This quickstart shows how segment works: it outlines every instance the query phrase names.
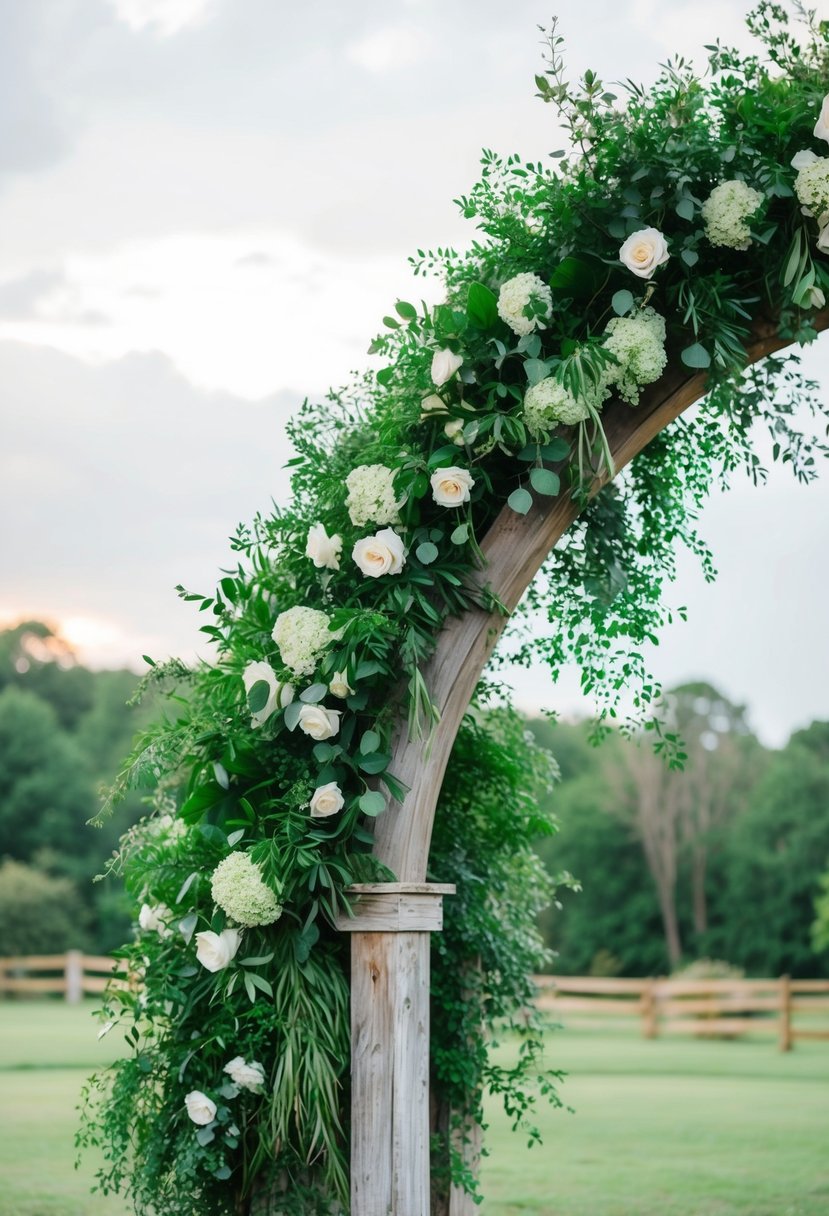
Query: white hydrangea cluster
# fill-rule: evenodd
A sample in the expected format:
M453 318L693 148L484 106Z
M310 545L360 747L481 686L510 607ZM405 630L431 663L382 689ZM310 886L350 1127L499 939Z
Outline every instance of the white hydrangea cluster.
M517 336L526 336L536 329L545 327L552 309L552 295L549 286L538 276L532 273L521 273L504 283L500 289L497 307L499 316L512 330Z
M241 925L250 927L270 924L278 920L282 913L282 909L273 891L263 881L260 869L246 852L234 852L218 864L211 878L211 891L214 901L232 920Z
M527 429L534 438L538 439L547 434L559 424L573 425L589 417L589 410L586 404L578 400L553 377L547 377L528 389L524 399L523 418Z
M822 217L829 211L829 157L815 157L812 161L799 169L795 182L795 190L798 200L813 216Z
M330 617L322 611L304 606L296 606L280 614L277 618L271 635L279 649L283 663L298 676L306 676L312 674L321 655L334 639L334 635L329 629Z
M349 491L346 504L352 523L360 527L370 523L383 524L399 523L399 503L394 490L394 471L380 464L358 466L346 477L346 485Z
M700 209L708 239L713 245L742 250L748 249L751 242L751 231L747 221L758 209L764 200L763 193L750 187L743 180L733 180L718 184Z
M651 307L647 307L628 317L615 317L607 324L603 345L619 362L609 367L606 374L606 384L615 386L618 394L632 405L638 404L641 387L657 380L664 370L667 363L667 355L665 349L666 327L664 318Z

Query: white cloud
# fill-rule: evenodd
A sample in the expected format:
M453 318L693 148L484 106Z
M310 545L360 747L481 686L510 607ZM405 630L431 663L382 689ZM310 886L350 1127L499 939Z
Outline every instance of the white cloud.
M63 277L42 275L48 289L29 315L0 318L0 338L52 347L91 362L105 362L135 351L162 351L192 383L207 389L222 389L252 400L286 387L317 394L346 380L351 370L365 366L368 341L379 328L383 309L390 312L396 298L409 293L419 300L426 284L413 280L398 258L357 259L320 253L283 232L191 233L131 243L107 252L69 255L62 266ZM432 297L440 294L437 284L432 286Z
M346 59L372 73L381 74L411 66L425 59L432 49L432 42L424 28L413 25L397 25L378 30L347 44L344 48Z
M117 17L136 32L147 30L161 37L168 37L178 33L185 29L200 25L208 18L214 5L214 0L107 0L116 11Z

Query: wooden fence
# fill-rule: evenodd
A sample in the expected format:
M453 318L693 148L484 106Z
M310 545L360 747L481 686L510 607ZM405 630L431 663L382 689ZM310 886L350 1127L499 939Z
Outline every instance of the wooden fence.
M0 957L0 997L17 996L26 997L57 994L62 995L69 1003L78 1003L87 995L102 994L116 969L116 961L106 956L88 956L79 951L69 951L65 954L36 956Z
M700 1037L735 1037L748 1033L775 1034L781 1051L789 1051L797 1040L829 1040L829 980L753 979L728 979L706 980L536 976L537 1008L569 1024L595 1024L614 1019L634 1019L639 1023L643 1037L652 1039L664 1034L689 1034ZM0 958L0 997L58 995L73 1003L103 992L118 965L112 958L71 951L61 955Z
M796 1040L829 1040L829 980L791 980L787 975L776 979L641 979L556 976L535 976L538 992L537 1007L562 1019L566 1024L605 1021L609 1018L634 1018L639 1022L643 1037L653 1039L662 1034L689 1034L699 1037L735 1037L748 1033L775 1033L781 1051L789 1051Z

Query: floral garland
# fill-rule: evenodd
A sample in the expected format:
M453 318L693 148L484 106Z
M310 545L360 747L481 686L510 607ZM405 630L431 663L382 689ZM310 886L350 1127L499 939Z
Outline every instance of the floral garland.
M441 266L448 302L429 311L400 300L371 349L388 360L377 376L302 413L292 429L296 448L293 508L237 532L239 563L210 598L181 592L214 618L202 631L218 645L217 664L190 672L177 664L153 668L149 682L175 681L174 716L147 731L115 787L150 785L155 813L127 833L115 864L141 908L136 939L122 953L142 992L112 989L106 1017L127 1022L135 1055L92 1084L85 1142L107 1145L103 1190L130 1189L139 1211L239 1213L275 1194L273 1211L312 1212L348 1204L342 1085L348 1062L347 997L341 941L332 928L351 882L387 876L372 857L370 820L407 793L388 767L399 708L407 709L409 733L424 738L438 723L421 671L444 620L474 606L499 607L474 576L482 564L478 541L504 504L524 515L536 496L570 493L585 505L596 474L614 472L601 412L611 396L635 406L672 360L693 371L710 368L712 392L702 430L678 432L625 479L626 498L612 488L585 511L582 541L554 560L604 647L618 610L645 636L652 627L662 578L645 570L650 557L670 570L670 539L652 539L665 518L686 540L684 496L701 497L716 462L730 467L750 425L744 347L752 318L773 305L783 334L801 343L815 337L814 312L825 305L829 271L817 254L829 253L829 159L802 147L809 136L829 143L826 23L809 24L809 44L800 48L763 3L748 23L766 42L773 68L719 47L711 55L712 84L704 91L688 69L670 66L650 99L634 88L624 110L589 72L579 93L565 83L555 30L538 93L561 110L578 153L562 159L559 173L486 154L483 182L461 206L487 234L467 255L418 253L417 271ZM798 475L809 477L818 447L770 410L769 421ZM571 628L573 651L589 657L591 643ZM478 1110L482 1070L471 1080L470 1109ZM769 116L783 98L788 126ZM467 940L468 959L482 951Z

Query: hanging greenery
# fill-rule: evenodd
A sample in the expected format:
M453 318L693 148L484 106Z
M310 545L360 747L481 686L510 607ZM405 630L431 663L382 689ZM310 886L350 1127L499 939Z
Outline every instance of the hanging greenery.
M761 481L753 424L770 428L774 456L809 481L825 448L807 418L822 409L792 359L774 358L746 371L745 345L758 318L798 344L813 340L829 288L828 23L763 2L748 19L757 55L712 45L704 77L683 60L670 61L649 90L627 82L616 96L590 71L575 86L566 81L557 29L547 35L537 94L557 109L570 144L552 166L484 152L481 181L458 203L477 233L467 250L418 251L413 268L442 275L447 298L433 309L398 300L371 348L381 369L301 410L290 429L294 448L292 505L239 528L232 543L239 560L210 596L180 592L203 612L214 663L150 665L147 682L169 690L169 714L143 735L111 794L110 805L132 786L146 788L152 812L125 836L113 864L137 903L136 937L120 952L131 983L110 991L104 1017L127 1033L131 1054L90 1083L81 1144L103 1146L102 1190L129 1192L139 1213L327 1213L347 1209L348 995L343 937L332 928L352 882L391 878L372 856L372 820L407 793L389 766L401 714L415 739L441 729L422 671L444 621L473 607L499 611L482 572L481 539L504 505L524 515L537 497L573 496L583 512L525 601L552 621L550 636L512 634L511 657L579 662L602 719L616 713L622 688L633 689L637 711L648 721L658 693L638 649L671 616L662 595L681 543L712 565L694 522L709 487L741 466ZM520 1124L533 1102L533 1085L553 1097L552 1077L539 1069L536 1031L513 1074L498 1073L485 1059L487 1029L528 1000L527 972L541 960L533 913L552 894L531 854L529 840L553 826L534 810L538 783L549 779L513 718L477 710L461 732L438 815L432 876L460 885L444 936L436 944L434 1082L456 1121L479 1115L482 1085L495 1087ZM602 423L603 406L615 396L635 410L643 388L673 370L708 371L710 393L693 419L672 425L609 487L594 493L614 470ZM443 1169L471 1186L460 1157L438 1154Z

